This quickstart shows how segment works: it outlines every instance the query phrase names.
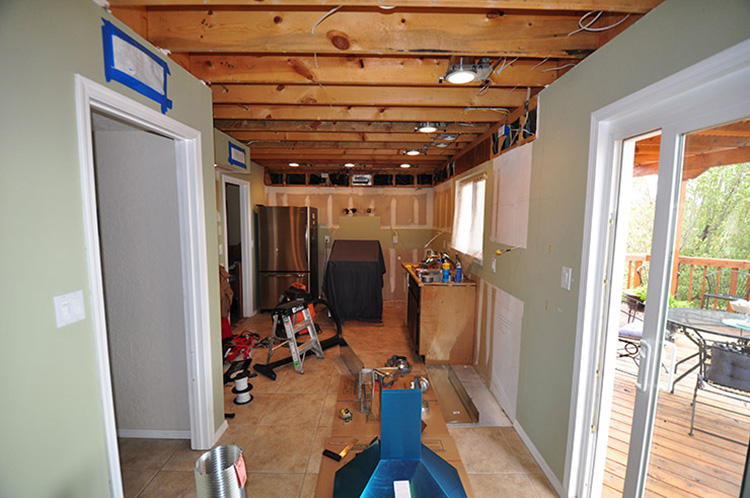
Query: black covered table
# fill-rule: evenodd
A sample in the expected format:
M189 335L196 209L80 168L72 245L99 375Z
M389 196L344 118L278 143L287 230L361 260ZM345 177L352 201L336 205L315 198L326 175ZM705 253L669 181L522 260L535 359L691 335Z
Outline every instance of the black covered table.
M335 311L341 321L352 320L375 322L381 322L383 302L382 295L383 279L386 269L379 240L335 240L325 272L323 283L323 290L330 305Z

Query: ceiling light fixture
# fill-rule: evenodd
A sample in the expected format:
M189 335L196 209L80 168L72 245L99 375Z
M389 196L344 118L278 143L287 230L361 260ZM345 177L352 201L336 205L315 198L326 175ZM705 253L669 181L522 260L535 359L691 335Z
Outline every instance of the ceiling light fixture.
M411 167L411 164L407 163L402 163L401 165L400 163L400 167L406 169Z
M492 67L489 62L489 58L482 58L477 62L465 63L463 57L461 57L458 64L451 64L448 69L444 77L438 81L442 83L443 78L452 84L465 84L476 80L487 81L492 71Z
M421 152L420 150L416 149L409 149L405 151L405 154L409 156L415 156L420 154Z
M355 167L355 163L348 162L343 165L347 168L351 168Z
M435 124L428 122L424 122L426 123L420 123L417 129L417 131L421 132L422 133L431 133L436 132L438 128Z
M296 162L289 162L288 165L290 167L295 168L300 166L300 164Z

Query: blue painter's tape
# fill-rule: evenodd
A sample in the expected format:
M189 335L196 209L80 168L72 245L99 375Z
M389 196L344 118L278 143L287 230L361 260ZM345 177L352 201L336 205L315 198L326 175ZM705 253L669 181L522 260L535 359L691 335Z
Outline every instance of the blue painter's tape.
M159 57L109 21L102 18L103 23L102 30L102 35L105 73L106 81L117 81L160 104L162 113L166 113L168 109L172 108L173 103L167 96L167 83L170 72L167 62ZM115 36L134 47L154 61L163 70L163 88L159 91L149 86L135 77L115 67L114 50L114 40Z
M237 166L244 169L247 169L246 160L246 155L245 150L238 146L233 144L230 140L229 145L229 153L228 160L230 164ZM243 160L241 161L234 158L233 153L235 151L241 152Z

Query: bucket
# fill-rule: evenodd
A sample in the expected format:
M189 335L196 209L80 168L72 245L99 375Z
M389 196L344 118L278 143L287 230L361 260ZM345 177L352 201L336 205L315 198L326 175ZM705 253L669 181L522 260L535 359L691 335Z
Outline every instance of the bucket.
M215 448L201 455L195 463L194 471L198 498L246 498L244 487L247 477L242 449L235 445L223 445Z

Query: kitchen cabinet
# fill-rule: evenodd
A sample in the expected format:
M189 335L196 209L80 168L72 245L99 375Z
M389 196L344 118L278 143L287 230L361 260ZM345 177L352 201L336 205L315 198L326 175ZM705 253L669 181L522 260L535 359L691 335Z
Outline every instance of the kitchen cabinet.
M442 364L473 364L476 282L466 281L459 284L437 282L423 283L412 269L417 265L403 263L407 276L408 285L407 300L407 328L415 346L416 352L424 357L425 363Z

